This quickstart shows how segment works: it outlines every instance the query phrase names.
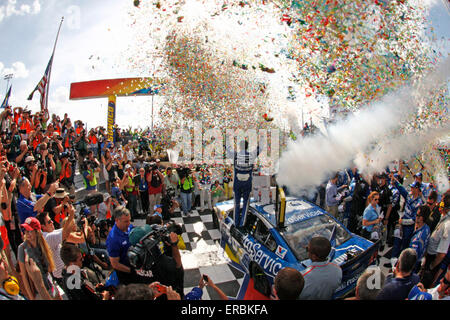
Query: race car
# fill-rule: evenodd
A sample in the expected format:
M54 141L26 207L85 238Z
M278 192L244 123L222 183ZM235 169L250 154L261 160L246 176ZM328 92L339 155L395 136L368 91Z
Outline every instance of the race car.
M331 215L316 205L300 198L290 197L285 197L282 187L277 189L274 203L263 204L252 199L249 206L244 226L236 228L233 219L234 200L217 203L214 209L213 219L220 229L221 235L221 246L231 260L239 265L253 280L255 289L261 293L269 297L274 279L279 270L289 267L302 271L310 265L311 261L308 257L307 246L311 238L315 236L323 236L330 240L332 247L328 260L340 266L342 270L342 283L333 296L334 299L340 299L353 292L359 277L369 265L374 264L378 253L379 241L374 243L351 232Z

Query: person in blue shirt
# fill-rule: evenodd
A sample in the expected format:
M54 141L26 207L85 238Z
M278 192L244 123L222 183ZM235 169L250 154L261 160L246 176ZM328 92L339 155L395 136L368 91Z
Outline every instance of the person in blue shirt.
M16 206L20 222L22 225L28 217L36 217L37 213L44 209L45 206L49 199L52 198L56 191L57 187L57 183L51 184L46 194L42 195L36 195L31 192L32 188L30 181L24 177L19 183L18 188L19 192L19 196L16 203Z
M363 215L362 226L362 236L369 240L372 238L372 232L379 230L379 226L382 219L379 215L380 208L378 204L379 200L379 192L374 191L369 195L368 200L369 204L364 211Z
M387 245L392 246L394 241L393 237L395 226L399 219L398 211L400 210L400 194L396 186L395 187L395 182L394 178L400 179L399 173L392 173L392 171L389 175L390 181L388 187L391 193L391 197L390 201L392 206L392 209L389 214L384 217L384 223L387 227Z
M398 262L393 273L387 276L384 286L378 295L376 300L405 300L413 287L419 283L420 277L413 272L417 261L417 255L415 249L407 248L401 252Z
M405 207L403 216L399 219L399 223L401 226L401 236L402 240L400 244L399 240L394 243L394 248L392 253L392 257L397 257L399 252L408 247L409 247L410 241L413 234L416 217L417 212L420 206L424 204L421 196L420 183L414 181L411 185L410 183L411 193L408 193L404 187L396 181L395 185L399 191L400 195L405 198Z
M436 190L435 186L431 183L427 183L423 182L423 175L421 172L417 172L414 177L416 183L417 181L420 185L420 189L424 199L427 199L431 191L436 191Z
M118 206L114 211L113 216L115 223L108 236L106 242L107 251L110 258L110 262L118 277L120 284L127 284L135 282L136 276L136 272L131 265L127 254L128 250L131 245L129 238L129 234L134 227L131 223L131 216L129 210L122 206Z
M411 239L409 247L414 249L417 254L417 261L416 265L415 272L419 271L421 265L421 261L424 255L427 248L428 243L430 236L430 229L426 222L430 214L430 210L428 206L424 205L419 208L416 216L415 229Z

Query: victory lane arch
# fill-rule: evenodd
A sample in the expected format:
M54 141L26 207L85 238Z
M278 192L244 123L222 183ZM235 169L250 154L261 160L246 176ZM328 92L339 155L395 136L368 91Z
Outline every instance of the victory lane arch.
M108 98L107 119L107 135L109 141L113 141L113 128L115 123L116 111L116 105L117 97L144 96L153 96L160 93L164 85L161 79L155 78L122 78L120 79L116 79L100 80L84 82L72 83L70 91L70 100L80 100L102 98ZM153 116L153 109L152 111L152 118Z

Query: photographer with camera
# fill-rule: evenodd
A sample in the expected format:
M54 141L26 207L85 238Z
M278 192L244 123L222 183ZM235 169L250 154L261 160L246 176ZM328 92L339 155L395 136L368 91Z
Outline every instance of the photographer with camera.
M87 272L83 267L83 261L84 259L81 250L75 245L70 243L66 243L61 247L60 254L61 258L64 263L65 267L62 272L63 280L63 288L70 300L110 300L110 292L100 283L93 284L89 279Z
M78 244L84 242L84 238L75 232L72 227L74 222L75 210L73 205L66 205L68 216L62 228L56 228L54 223L47 212L38 213L36 217L40 223L44 238L48 244L52 252L55 265L55 269L53 272L53 277L60 286L63 287L62 278L62 271L64 267L64 264L60 256L60 250L63 243L67 241L71 243Z
M38 162L38 167L41 171L46 177L47 184L52 184L55 180L54 173L56 170L56 165L54 161L54 155L53 150L48 150L48 145L44 142L39 145L39 150L36 156L37 164Z
M52 198L58 186L56 183L51 184L48 190L45 194L41 195L37 195L31 192L32 188L30 181L26 178L22 178L19 182L18 188L19 192L19 196L16 204L17 210L21 224L25 223L25 220L29 217L35 217L37 213L44 209L45 205L51 197Z
M53 196L49 199L44 207L44 211L48 213L56 228L60 228L62 222L65 218L68 213L68 207L71 203L70 204L69 194L65 192L64 188L58 188Z
M192 204L192 193L194 189L194 185L192 176L191 175L191 170L188 168L183 168L180 172L180 179L178 188L180 189L180 194L182 211L184 216L189 216L191 210Z
M87 137L84 129L79 129L83 127L81 127L79 126L76 130L78 131L74 143L76 151L78 152L78 163L81 168L82 165L84 160L87 155L88 151L88 147L89 141ZM81 125L82 126L82 122Z
M66 152L62 152L59 157L58 166L60 167L59 176L59 180L60 186L64 188L65 191L70 193L71 194L75 194L74 177L73 173L74 169L73 170L72 164L69 160L69 154Z
M22 142L16 123L13 122L11 125L11 131L9 135L10 140L9 151L7 155L8 160L12 162L15 162L17 158L21 153L21 149L20 146ZM26 140L25 143L26 145ZM23 155L22 158L23 160Z
M85 159L80 167L80 168L82 172L84 185L85 185L86 190L90 192L90 193L93 192L97 191L97 179L95 173L100 171L100 168L95 169L92 167L92 163L89 160Z
M147 214L149 210L149 201L148 188L148 184L145 173L146 171L144 167L139 168L139 175L135 176L136 180L135 182L138 187L141 206L142 211L145 217Z
M173 221L163 224L162 219L156 214L147 220L151 225L147 224L142 227L138 227L132 230L129 237L131 245L128 251L128 255L130 263L141 274L145 275L145 277L141 277L141 281L145 283L150 283L157 281L167 286L172 286L183 298L184 278L184 271L180 252L178 247L179 237L182 233L182 228Z
M138 217L137 205L138 187L136 184L135 176L133 167L129 164L125 164L125 171L124 176L121 183L124 187L125 192L127 201L127 207L131 214L131 218L134 219Z
M152 215L153 213L153 209L155 205L159 205L161 202L163 186L164 181L164 177L158 168L157 163L152 163L150 171L148 172L146 176L148 184L149 202L149 214Z

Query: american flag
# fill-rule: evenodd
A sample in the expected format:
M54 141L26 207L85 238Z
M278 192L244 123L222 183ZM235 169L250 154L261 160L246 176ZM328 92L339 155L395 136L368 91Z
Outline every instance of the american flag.
M33 91L28 98L28 100L32 100L34 94L37 90L41 94L41 98L40 102L41 106L41 111L44 112L48 112L47 104L48 102L48 93L49 83L52 66L53 59L53 55L52 55L49 62L44 75L43 77L36 87Z

